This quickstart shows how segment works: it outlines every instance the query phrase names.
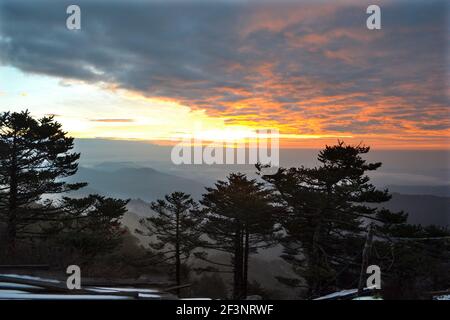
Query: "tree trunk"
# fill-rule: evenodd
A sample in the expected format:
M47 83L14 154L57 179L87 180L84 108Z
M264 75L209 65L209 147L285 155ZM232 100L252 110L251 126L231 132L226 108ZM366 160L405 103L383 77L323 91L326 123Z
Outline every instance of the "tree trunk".
M10 180L8 206L7 232L7 241L8 255L13 259L15 255L16 248L17 226L17 211L18 207L17 200L18 185L17 176L17 166L16 145L15 147L16 142L14 137L13 143L11 164L10 173Z
M9 213L7 224L7 239L8 255L12 258L13 258L15 254L16 244L16 239L17 233L16 228L16 221L17 217L16 210L10 208Z
M368 230L365 244L362 255L362 259L358 289L358 296L361 296L363 293L365 285L364 286L364 281L366 273L366 270L369 262L370 254L372 246L372 241L373 237L372 230L372 223L368 225Z
M243 271L243 264L242 235L243 237L242 231L239 227L235 236L235 250L233 260L233 264L234 266L233 271L234 275L233 288L233 299L237 300L242 298L242 293Z
M179 229L179 214L177 211L176 218L176 241L175 256L176 262L175 260L176 268L176 284L178 288L177 287L176 291L178 297L180 293L180 289L179 287L181 284L181 267L180 248Z
M319 246L321 227L321 223L322 222L318 221L314 229L312 240L312 252L309 263L310 276L312 278L309 284L309 290L310 296L315 297L320 294L320 286L321 278L320 280L316 272L322 268L320 260L320 250Z
M248 294L248 270L249 250L249 233L248 228L246 225L245 234L245 241L244 258L243 265L244 263L243 270L243 290L242 294L244 298L246 298Z

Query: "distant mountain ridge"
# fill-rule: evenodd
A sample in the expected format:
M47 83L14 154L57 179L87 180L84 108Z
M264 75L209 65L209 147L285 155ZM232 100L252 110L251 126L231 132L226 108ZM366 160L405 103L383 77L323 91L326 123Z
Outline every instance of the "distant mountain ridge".
M408 222L414 224L430 225L432 224L442 226L450 226L450 197L442 197L431 195L408 195L396 193L393 193L390 201L381 205L382 206L393 211L402 211L408 213Z
M450 197L450 185L434 185L430 186L422 185L388 185L387 187L390 192L403 194L414 195L431 195L445 197Z
M175 191L181 191L192 195L197 201L205 191L204 184L194 180L159 171L149 167L142 167L135 163L123 161L124 162L104 162L91 167L80 167L76 175L70 178L70 181L84 181L89 183L88 187L80 190L76 194L83 195L90 193L98 193L115 197L135 199L142 199L132 201L129 206L129 210L141 216L147 216L152 213L147 203L161 198ZM436 193L446 195L450 186L394 186L389 186L389 190L393 195L391 201L378 205L394 211L406 211L409 215L409 222L414 224L450 226L450 197L435 195ZM423 192L421 195L413 193Z
M80 167L76 175L70 177L69 181L73 182L76 181L88 182L90 190L96 190L104 195L122 198L139 198L146 201L151 201L162 198L166 195L175 191L180 191L188 193L198 199L204 191L203 185L193 180L172 175L155 170L151 168L124 167L120 168L109 168L106 170L100 170L97 168L92 168Z

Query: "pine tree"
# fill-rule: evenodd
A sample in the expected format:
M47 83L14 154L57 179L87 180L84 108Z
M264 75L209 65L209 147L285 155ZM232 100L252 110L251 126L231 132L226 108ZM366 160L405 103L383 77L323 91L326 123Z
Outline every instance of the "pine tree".
M77 253L82 257L88 260L95 256L110 252L120 244L125 231L120 221L124 213L127 211L126 206L128 200L113 199L98 195L90 195L83 198L74 198L64 197L59 207L59 214L50 221L46 220L39 223L39 230L43 230L44 237L49 238L60 247Z
M6 235L9 249L13 254L17 238L24 236L27 231L27 227L36 221L44 219L55 212L54 208L51 209L51 201L47 201L37 207L36 203L43 200L42 195L54 195L81 188L86 185L82 183L70 184L61 180L76 173L79 154L70 152L73 147L73 138L67 136L58 122L54 121L53 117L44 117L38 120L31 117L28 111L22 112L7 112L0 114L0 216L6 225Z
M319 153L318 159L320 166L312 168L303 167L286 169L282 168L274 175L263 175L263 179L272 185L279 195L280 202L288 207L288 213L282 223L287 235L283 240L285 251L284 257L307 282L310 297L315 297L339 287L357 286L354 280L359 278L361 255L364 245L368 223L374 220L374 236L382 232L382 226L387 223L403 224L407 218L402 212L396 213L378 209L376 205L389 200L390 196L387 190L378 190L371 183L366 173L378 169L382 163L368 163L360 156L369 152L369 147L361 146L350 146L340 142L334 146L328 146Z
M232 298L241 300L247 296L249 256L260 248L268 247L274 242L277 230L276 219L282 209L274 203L271 191L266 189L263 184L253 179L248 179L244 174L239 173L229 175L227 181L218 181L213 188L207 188L207 192L200 203L205 207L206 217L205 231L211 241L208 247L231 255L231 264L225 264L209 261L222 267L231 267L233 275L233 289Z
M151 203L152 210L156 212L157 216L146 218L141 220L141 225L146 229L145 233L138 229L137 232L150 237L156 235L157 241L149 244L151 248L158 251L160 256L166 261L172 261L175 268L175 278L177 286L181 285L182 269L183 265L190 257L194 250L204 245L202 238L203 233L202 226L202 216L197 203L192 199L190 195L180 192L175 192L169 195L166 195L164 200L161 199ZM177 294L180 293L178 288Z
M404 224L386 224L383 228L383 232L373 244L376 251L375 263L383 270L383 283L382 290L384 299L427 299L431 298L430 291L449 290L450 278L448 271L450 267L450 230L441 227Z

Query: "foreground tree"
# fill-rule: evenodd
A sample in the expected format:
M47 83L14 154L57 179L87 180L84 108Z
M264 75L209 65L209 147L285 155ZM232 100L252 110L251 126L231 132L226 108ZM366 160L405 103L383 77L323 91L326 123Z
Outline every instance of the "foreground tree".
M378 190L370 182L367 172L374 171L380 167L382 163L369 163L361 157L371 149L364 146L350 146L340 142L334 146L328 146L318 154L319 167L311 168L302 167L286 169L282 168L274 175L262 175L263 179L272 185L279 195L280 202L289 207L288 212L282 223L287 234L283 241L285 249L284 257L307 282L308 297L315 297L338 288L354 286L354 280L359 278L362 255L368 225L373 222L373 236L382 232L382 226L386 224L401 224L406 222L406 215L378 209L376 205L391 199L387 190ZM295 284L292 280L287 282Z
M209 261L223 267L231 267L233 274L233 289L232 298L237 299L245 299L247 295L249 255L256 253L258 249L267 247L273 244L277 232L276 218L282 210L273 200L271 191L264 188L263 184L253 179L249 179L243 174L230 174L227 181L218 181L213 188L207 188L207 192L200 203L205 207L206 218L205 231L211 241L209 248L231 254L231 264L225 264Z
M59 207L59 214L50 221L47 220L40 222L39 230L42 230L43 237L52 239L58 246L62 246L67 250L74 252L88 260L92 259L95 256L111 252L115 248L121 243L122 237L125 231L120 221L123 215L127 211L126 206L128 200L113 199L98 195L90 195L84 198L72 198L64 197Z
M433 291L448 290L450 282L450 275L448 271L450 267L450 230L440 227L403 224L398 225L386 224L383 229L382 237L378 237L374 244L377 256L372 258L383 271L383 283L382 290L384 299L431 299Z
M0 115L0 191L2 195L0 199L0 213L6 225L7 244L10 250L14 252L17 236L36 220L43 219L53 212L48 201L46 205L36 207L36 202L42 199L42 195L54 195L81 188L86 185L82 183L70 184L61 180L76 173L79 154L70 152L73 147L73 138L67 137L60 124L51 117L46 117L36 120L31 117L28 111L22 112L5 112Z
M175 267L175 278L177 286L181 285L182 266L189 258L194 250L204 245L206 243L201 239L203 235L202 224L203 219L196 202L192 199L190 195L180 192L175 192L169 195L166 195L164 200L161 199L151 203L151 208L156 212L156 216L143 219L139 222L147 231L135 230L139 233L151 237L156 235L156 241L149 244L151 248L158 251L158 255L165 261L172 261ZM177 295L181 291L177 289Z
M126 201L92 195L84 198L72 199L63 194L84 187L87 183L68 183L63 180L68 177L74 175L77 171L80 154L72 152L74 139L64 132L60 124L51 117L44 117L37 120L31 117L28 111L22 112L7 112L0 114L0 226L6 226L6 245L8 253L7 257L14 261L16 254L16 240L58 240L56 244L65 246L88 256L104 252L117 245L120 232L119 221L125 210Z

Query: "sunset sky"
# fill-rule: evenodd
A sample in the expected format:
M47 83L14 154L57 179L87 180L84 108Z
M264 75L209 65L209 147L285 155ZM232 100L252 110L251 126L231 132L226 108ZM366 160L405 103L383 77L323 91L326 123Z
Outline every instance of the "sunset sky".
M448 149L450 144L449 89L449 50L450 26L447 1L213 1L44 1L0 0L0 111L16 111L27 109L35 116L53 114L73 136L87 138L135 139L162 142L200 131L205 136L218 139L244 136L255 129L276 128L281 132L282 146L315 147L341 139L350 142L363 142L382 149ZM82 30L73 31L66 29L66 6L77 3L81 8ZM366 29L366 6L377 3L382 9L382 30Z

